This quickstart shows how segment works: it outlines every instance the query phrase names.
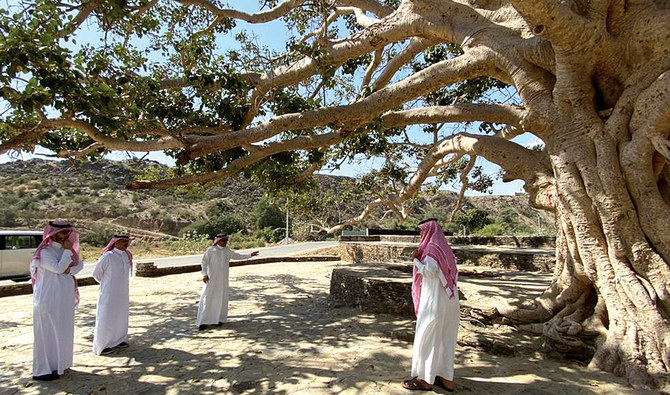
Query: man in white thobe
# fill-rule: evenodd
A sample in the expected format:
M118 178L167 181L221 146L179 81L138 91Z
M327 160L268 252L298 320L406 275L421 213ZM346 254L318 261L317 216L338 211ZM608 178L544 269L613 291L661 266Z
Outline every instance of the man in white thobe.
M431 390L433 385L437 385L449 391L453 391L454 362L460 314L457 284L457 271L455 257L445 238L441 228L434 218L420 222L419 227L421 231L421 242L419 248L414 254L414 271L412 293L417 319L413 350L411 379L403 381L403 387L410 390Z
M199 304L197 316L197 325L199 330L203 330L209 325L219 325L227 321L229 296L229 262L231 259L242 260L258 255L258 251L255 251L248 255L238 254L226 246L229 238L226 234L218 234L215 239L213 246L208 248L205 253L202 260L202 272L204 284Z
M30 266L31 278L33 286L33 322L34 336L33 359L33 379L47 381L56 379L73 364L74 328L74 319L75 309L79 299L75 275L83 268L83 263L79 257L79 235L70 224L58 221L50 222L44 229L43 239L32 258Z
M129 282L132 266L132 255L128 249L132 241L128 235L114 235L106 247L96 264L93 274L94 279L100 284L100 292L97 307L93 347L94 355L106 355L118 349L128 347L127 341L129 317Z

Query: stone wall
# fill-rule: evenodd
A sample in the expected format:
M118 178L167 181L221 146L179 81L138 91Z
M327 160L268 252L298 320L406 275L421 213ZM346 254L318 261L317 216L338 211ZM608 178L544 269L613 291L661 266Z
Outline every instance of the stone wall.
M500 250L453 245L452 247L457 258L458 263L464 265L483 266L525 271L551 272L555 263L554 252L550 250L546 251L528 251L512 249ZM344 261L360 264L367 264L379 262L412 262L411 254L417 248L417 244L402 244L398 243L388 244L384 243L352 242L340 243L340 255Z
M197 272L201 270L201 264L193 265L162 267L156 267L153 262L140 262L134 264L135 268L135 275L139 277L157 277L167 275L193 272ZM251 259L240 261L234 261L230 262L230 267L279 262L313 262L340 261L340 256L320 256L270 257ZM32 293L32 287L30 281L25 283L5 285L0 286L0 297L4 297L28 294ZM77 282L79 286L97 285L98 284L92 276L77 278Z
M445 236L451 245L474 245L503 246L521 248L555 248L555 237L551 236L495 236L491 237L479 236ZM386 235L375 235L371 236L340 236L340 242L379 242L402 243L418 243L420 240L420 236Z
M355 307L369 313L385 313L409 316L414 315L411 293L411 275L397 271L393 271L383 267L367 267L338 268L333 270L331 280L329 303L332 307Z
M5 297L28 294L32 294L32 286L30 282L26 282L17 284L5 285L0 286L0 297ZM77 278L77 283L79 287L83 286L94 285L98 284L93 277L85 277Z
M549 273L553 272L555 261L555 257L553 253L530 253L521 251L515 252L494 252L478 250L458 249L454 249L455 254L459 264L478 266L482 266L532 272L542 272Z
M378 264L334 269L331 278L329 302L331 307L354 307L369 313L383 313L414 317L414 309L411 294L412 275L409 266L403 265L387 265L376 263ZM459 297L461 301L467 300L459 289Z
M240 261L230 261L230 267L233 267L268 263L289 262L316 262L337 261L341 260L340 256L308 256L274 257L253 258ZM157 267L151 262L137 263L136 276L141 277L158 277L173 274L177 274L201 271L201 264L180 266L162 267Z

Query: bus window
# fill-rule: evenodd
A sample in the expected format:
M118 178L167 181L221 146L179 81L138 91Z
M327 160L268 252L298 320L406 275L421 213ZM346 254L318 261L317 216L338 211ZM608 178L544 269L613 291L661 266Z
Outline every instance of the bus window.
M5 249L10 250L36 248L38 244L36 238L31 235L5 235Z

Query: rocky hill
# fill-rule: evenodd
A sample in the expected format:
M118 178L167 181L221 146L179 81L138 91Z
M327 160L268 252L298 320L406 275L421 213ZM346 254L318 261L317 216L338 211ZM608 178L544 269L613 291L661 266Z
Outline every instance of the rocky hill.
M213 209L237 219L249 229L251 225L248 214L263 197L263 192L249 182L239 177L202 188L171 190L128 191L124 185L151 167L163 172L166 167L156 162L118 161L81 162L34 160L16 161L0 165L0 198L3 203L0 207L0 227L21 227L40 228L47 219L65 218L74 220L78 226L93 230L126 230L147 239L176 237L180 230L198 221L209 218ZM531 208L527 203L527 196L514 196L468 197L465 207L486 210L494 220L503 210L516 218L515 229L522 233L533 233L537 231L538 218L542 218L543 233L553 232L553 221L550 215ZM428 216L447 218L456 200L452 192L441 192L418 199L412 214L416 219ZM353 185L353 180L346 177L318 176L317 181L322 196L329 191L332 200L344 195L341 191ZM367 202L363 197L353 194L356 198L341 198L333 203L339 207L336 216L327 216L330 220L358 215ZM391 217L380 221L378 215L360 226L404 227ZM309 218L296 218L296 224L309 223Z

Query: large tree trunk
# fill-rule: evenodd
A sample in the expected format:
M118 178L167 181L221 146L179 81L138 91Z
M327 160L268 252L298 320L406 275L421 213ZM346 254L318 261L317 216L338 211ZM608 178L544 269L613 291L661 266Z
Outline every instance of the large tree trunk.
M649 138L637 138L619 144L598 121L587 126L572 115L565 119L561 130L547 145L556 179L557 197L554 201L558 224L557 260L552 285L538 300L535 309L500 308L500 313L518 324L542 323L541 331L551 345L560 351L569 353L593 350L591 365L626 377L635 388L663 388L667 386L670 369L670 296L668 285L670 281L669 214L660 190L667 184L665 161L660 161ZM633 131L632 135L645 134L649 131Z

